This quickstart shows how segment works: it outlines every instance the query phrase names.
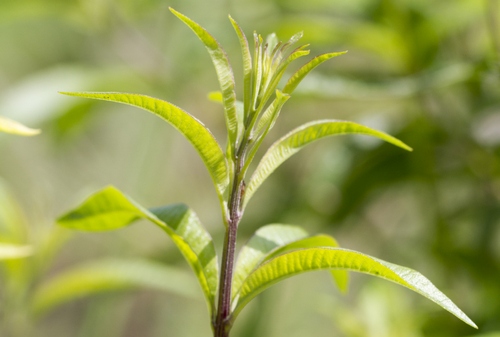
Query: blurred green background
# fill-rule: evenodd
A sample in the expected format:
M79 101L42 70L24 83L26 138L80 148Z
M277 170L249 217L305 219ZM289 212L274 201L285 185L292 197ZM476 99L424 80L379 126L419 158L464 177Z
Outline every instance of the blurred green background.
M216 195L201 161L188 143L167 124L147 113L123 106L64 97L56 91L118 91L142 93L166 99L199 117L222 142L226 138L221 107L206 99L207 93L218 89L215 73L204 47L188 29L167 10L170 5L206 27L227 50L238 80L242 78L238 41L226 16L230 13L250 37L254 29L264 35L275 32L284 40L299 31L305 32L301 43L311 43L311 56L330 51L350 50L348 54L326 63L304 81L286 107L269 137L269 144L294 127L312 119L329 118L347 119L386 131L415 148L413 154L364 137L341 137L319 142L280 167L250 203L240 229L241 243L263 224L279 222L301 225L311 231L332 234L345 246L418 270L429 278L477 323L481 330L475 331L427 300L391 283L361 275L353 275L350 293L343 297L333 287L327 273L305 274L264 292L248 307L234 328L234 336L337 336L341 337L500 336L500 0L226 0L212 1L190 0L1 0L0 5L0 114L44 131L33 139L0 134L0 242L32 244L35 252L31 258L1 262L0 273L0 337L73 336L77 337L188 336L212 336L201 291L187 297L180 291L172 293L122 285L33 312L45 283L81 264L104 259L136 259L168 265L181 273L190 269L165 235L149 224L141 223L121 231L99 234L75 233L55 228L53 219L99 188L112 183L147 207L184 201L196 211L213 236L220 251L223 233Z

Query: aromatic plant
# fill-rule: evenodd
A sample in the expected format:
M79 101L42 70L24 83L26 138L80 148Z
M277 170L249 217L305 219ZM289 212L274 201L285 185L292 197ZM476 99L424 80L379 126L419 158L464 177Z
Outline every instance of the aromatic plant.
M229 17L240 43L243 57L243 101L236 100L233 72L225 52L219 44L203 27L172 8L172 13L188 26L204 44L212 58L220 85L220 91L211 95L212 99L220 102L223 107L227 132L227 144L224 151L212 134L201 122L182 109L168 102L144 95L110 92L63 92L67 95L121 103L138 107L156 115L175 127L196 149L212 178L219 201L225 233L220 269L218 256L211 238L192 209L182 203L147 209L113 187L107 187L88 198L82 205L58 219L60 225L70 228L89 231L103 231L121 228L139 219L146 219L159 227L170 236L195 272L206 299L214 337L228 336L235 320L247 304L257 295L275 283L300 273L328 269L341 292L347 289L349 271L365 273L392 281L419 293L438 304L471 326L476 327L470 319L426 278L416 271L375 258L356 251L341 248L333 237L324 234L310 235L301 227L285 224L270 224L261 227L240 250L236 259L236 240L238 227L249 201L266 178L285 161L308 144L327 137L348 134L361 134L376 137L406 150L412 150L406 144L387 134L353 122L330 119L310 122L298 127L276 141L262 156L253 172L249 172L251 163L256 160L258 151L278 118L283 107L299 84L309 72L322 63L345 52L327 53L314 58L300 68L279 87L290 63L309 54L306 45L293 47L302 36L298 33L283 43L273 34L265 39L254 33L254 49L252 53L246 37L239 25Z

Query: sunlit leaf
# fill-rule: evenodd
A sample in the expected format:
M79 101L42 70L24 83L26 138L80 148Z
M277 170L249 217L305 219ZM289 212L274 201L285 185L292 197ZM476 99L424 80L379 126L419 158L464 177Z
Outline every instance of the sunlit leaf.
M407 145L395 138L387 134L353 122L333 120L320 120L305 124L295 129L277 141L269 148L256 169L251 178L245 194L245 205L257 189L268 176L285 161L300 150L306 145L323 138L332 136L348 134L359 134L373 136L381 139L406 150L412 150Z
M150 221L162 228L171 238L196 273L211 313L215 311L215 296L218 284L218 264L214 245L209 234L202 225L194 212L185 205L181 204L170 205L149 210L142 207L113 187L108 187L91 196L80 206L58 219L58 223L63 226L69 228L88 231L106 231L128 226L134 221L142 218Z
M216 140L209 130L199 121L188 113L176 106L166 101L144 95L121 93L68 92L62 92L62 94L74 96L116 102L138 107L154 114L168 122L187 138L197 151L205 164L211 176L216 188L219 198L222 202L226 188L229 182L227 163L224 154Z
M4 243L0 243L0 260L16 259L23 258L30 256L32 253L32 249L30 246Z
M283 90L284 93L291 94L307 74L319 65L324 62L334 57L339 56L346 53L346 51L340 52L329 53L317 56L298 70L288 81L285 86Z
M308 233L301 227L281 224L271 224L259 228L250 239L242 248L238 256L233 278L232 290L234 296L241 286L243 282L250 273L274 251L290 243L307 237Z
M337 241L331 236L323 234L319 234L313 236L302 239L288 244L276 250L269 255L266 260L273 258L277 256L293 250L309 248L322 247L330 247L335 248L340 247ZM331 270L332 276L337 286L342 293L346 293L348 289L349 275L346 270Z
M125 260L109 258L84 264L63 272L42 284L35 293L33 301L33 310L39 314L69 301L103 292L146 288L174 293L183 296L194 298L197 294L197 285L189 274L184 271L155 262L145 260L129 259Z
M215 68L222 93L227 127L229 139L231 145L235 145L238 135L238 122L236 110L236 95L234 89L235 85L233 72L229 63L226 53L214 37L207 32L204 28L189 18L171 8L169 10L188 26L198 37L204 44L209 53Z
M273 127L276 120L283 106L290 97L288 94L284 94L278 90L276 92L276 97L274 101L273 101L262 115L262 116L259 120L256 130L258 134L265 130L269 131Z
M0 132L1 132L18 135L27 136L31 136L36 135L40 133L40 129L33 129L25 126L20 123L10 119L0 116Z
M246 304L258 294L277 282L301 273L318 270L342 269L364 273L380 277L394 282L410 289L428 298L466 323L473 327L478 328L453 302L434 286L429 280L419 273L411 269L386 262L382 260L357 252L338 248L322 247L317 247L292 251L278 256L263 264L247 278L242 286L238 303L233 314L235 317Z
M239 40L242 53L243 63L243 71L244 105L244 114L248 113L252 97L252 59L249 47L248 41L243 31L236 21L229 15L229 18L237 35ZM245 120L246 114L243 120Z

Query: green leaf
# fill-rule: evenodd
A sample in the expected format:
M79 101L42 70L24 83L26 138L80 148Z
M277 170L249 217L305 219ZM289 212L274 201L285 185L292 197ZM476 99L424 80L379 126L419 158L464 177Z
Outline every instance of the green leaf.
M229 18L237 35L239 40L242 53L243 65L244 98L244 116L243 121L247 119L245 114L249 113L252 96L252 59L249 47L248 41L243 31L236 21L229 15Z
M42 313L66 302L103 292L127 290L143 287L162 291L171 292L183 296L194 298L197 293L197 287L191 276L184 271L155 262L145 260L131 259L126 260L109 258L84 264L61 273L41 285L34 294L33 305L32 309L37 313Z
M359 272L377 276L404 286L428 298L466 323L473 327L478 328L456 305L432 284L429 280L419 273L411 269L386 262L382 260L357 252L338 248L322 247L316 247L289 252L275 257L262 265L247 278L242 286L239 300L233 314L235 317L246 304L258 294L277 282L298 274L310 271L320 270L341 269Z
M214 244L209 234L202 225L194 212L185 205L179 204L156 208L149 210L142 207L113 187L108 187L91 196L79 207L58 219L58 223L63 226L69 228L90 231L102 231L111 230L127 226L137 219L147 219L162 228L171 238L188 262L196 274L207 301L210 314L215 314L215 297L218 285L218 264Z
M238 100L236 102L236 109L238 117L238 121L239 125L241 128L242 131L244 126L244 124L243 126L244 114L244 103ZM207 96L209 100L214 102L216 103L223 104L223 97L221 92L219 91L211 91L213 92L209 92Z
M236 110L236 100L234 76L226 54L224 50L212 35L207 32L204 28L189 18L171 8L170 11L188 26L198 37L204 44L209 53L215 68L219 82L223 97L223 103L225 111L226 123L228 130L229 141L232 147L236 144L238 137L238 120Z
M0 132L3 132L11 134L26 136L31 136L36 135L40 133L40 129L35 129L29 128L13 120L3 117L0 116Z
M267 135L268 131L273 127L276 120L283 106L290 97L288 94L284 94L278 90L276 90L276 97L266 110L262 115L262 116L259 120L256 131L258 135L259 134L264 131L263 136Z
M337 241L331 236L323 234L319 234L314 236L305 238L289 244L278 249L268 256L266 260L270 259L287 252L300 249L322 247L331 247L333 248L340 247ZM349 275L346 270L331 270L332 276L337 286L342 293L346 293L348 289Z
M387 134L353 122L333 120L318 120L303 125L293 130L273 144L268 150L258 165L251 178L246 190L244 204L246 205L254 193L267 177L285 161L300 150L306 145L323 138L332 136L348 134L360 134L372 136L379 138L403 149L411 151L411 148L397 139Z
M337 52L324 54L316 57L307 63L296 72L288 81L285 86L283 90L284 93L291 94L307 74L319 65L324 62L334 57L339 56L346 53L347 51L342 52Z
M274 251L290 243L307 237L308 233L303 229L297 226L278 224L271 224L259 228L250 239L242 248L239 254L235 267L232 286L233 298L239 290L244 281L250 273Z
M324 234L316 235L311 237L303 228L296 226L281 224L271 224L259 228L245 246L243 246L238 257L234 273L232 293L233 303L237 303L237 296L246 278L257 268L264 262L284 253L294 250L321 246L326 247L339 247L337 241L332 237ZM333 270L331 273L337 285L342 292L346 292L348 283L348 272L341 270Z
M0 243L0 260L6 260L24 258L29 256L32 255L32 249L30 246L24 245L12 244L4 243Z
M209 130L198 120L185 111L170 103L159 99L143 95L135 94L117 93L71 92L60 92L66 95L121 103L141 108L150 112L165 120L183 134L186 138L195 148L208 169L216 188L221 204L223 203L225 191L229 183L228 168L224 154L216 140Z

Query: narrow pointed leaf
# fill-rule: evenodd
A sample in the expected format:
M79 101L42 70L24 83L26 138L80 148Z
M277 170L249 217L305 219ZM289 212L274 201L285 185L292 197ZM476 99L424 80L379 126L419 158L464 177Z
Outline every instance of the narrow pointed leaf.
M261 133L263 130L267 129L268 132L273 126L281 109L286 102L290 97L290 95L284 94L278 90L276 90L276 97L271 104L262 115L262 116L259 120L257 127L257 133Z
M244 281L250 273L274 251L290 243L307 237L308 233L303 229L297 226L278 224L271 224L259 228L246 244L242 248L238 256L235 268L232 287L233 297L237 293Z
M229 18L237 35L239 40L242 53L243 63L244 100L244 113L247 114L249 112L251 99L252 99L252 59L249 47L248 41L243 31L236 21L229 15ZM245 116L244 120L246 119L246 115Z
M143 109L152 113L165 120L183 134L190 143L194 146L207 168L215 185L220 200L223 201L225 190L229 182L227 163L224 154L216 140L209 130L198 120L182 109L166 101L144 95L121 93L68 92L62 92L62 94L73 96L116 102L133 106Z
M247 278L241 289L239 301L233 315L236 316L245 305L258 294L277 282L301 273L318 270L341 269L364 273L383 278L408 288L426 297L471 326L477 328L475 324L447 297L440 291L426 278L421 274L411 269L393 264L358 252L337 248L321 247L293 251L278 256L262 265Z
M182 270L146 260L132 259L123 260L110 258L84 264L63 272L42 284L37 290L34 296L32 309L37 313L41 313L67 302L99 293L105 292L146 288L173 293L194 299L197 294L197 286L190 275Z
M289 79L284 88L283 91L285 93L291 94L307 74L319 65L324 62L334 57L339 56L346 53L346 51L342 52L337 52L324 54L316 57L302 67Z
M254 32L254 38L255 50L253 62L254 62L253 67L252 95L251 107L254 111L257 107L258 103L258 98L261 94L260 92L262 79L263 75L263 41L261 36Z
M274 143L268 150L260 162L252 176L246 190L245 197L245 206L257 189L267 177L285 161L300 150L305 146L317 140L332 136L348 134L360 134L372 136L379 138L403 149L411 151L411 148L399 140L387 134L353 122L333 120L320 120L307 123L295 129Z
M0 260L4 260L24 258L30 256L32 253L32 249L30 246L24 245L12 244L4 243L0 243Z
M236 95L234 90L235 84L234 79L234 75L225 52L216 39L201 26L189 18L171 8L170 11L188 26L198 37L204 44L208 51L215 68L219 82L223 97L223 103L225 111L226 123L228 130L229 139L231 144L235 144L238 134L238 122L235 103L236 103Z
M171 238L195 272L205 296L211 315L215 309L215 296L218 284L218 267L214 244L209 234L202 225L194 212L185 205L179 204L156 208L149 210L142 207L113 187L108 187L91 196L79 207L58 219L58 223L64 227L88 231L103 231L116 229L124 227L139 219L147 219L162 228Z
M36 135L40 133L40 129L33 129L25 126L20 123L10 119L3 117L0 116L0 132L1 132L18 135L27 136L31 136Z
M305 238L288 244L276 250L265 259L268 260L273 258L279 255L295 250L308 248L325 247L330 247L335 248L340 247L337 241L331 236L323 234L319 234L314 236ZM349 273L345 270L339 270L335 269L330 271L335 282L337 286L342 293L346 293L348 289Z

